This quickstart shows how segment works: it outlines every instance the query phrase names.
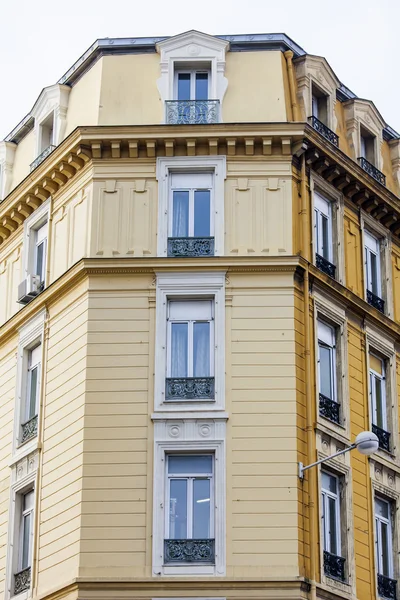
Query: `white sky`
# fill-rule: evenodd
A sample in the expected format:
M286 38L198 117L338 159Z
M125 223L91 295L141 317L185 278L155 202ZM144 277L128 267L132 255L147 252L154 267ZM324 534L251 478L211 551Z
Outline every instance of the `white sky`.
M193 28L210 34L269 33L284 32L309 53L325 56L340 80L360 97L373 100L387 123L400 133L400 116L398 107L400 98L399 42L400 0L158 0L70 0L66 3L53 0L4 0L1 4L0 27L0 67L2 85L0 89L0 139L4 138L31 109L43 87L54 84L97 38L112 37L129 37L174 35Z

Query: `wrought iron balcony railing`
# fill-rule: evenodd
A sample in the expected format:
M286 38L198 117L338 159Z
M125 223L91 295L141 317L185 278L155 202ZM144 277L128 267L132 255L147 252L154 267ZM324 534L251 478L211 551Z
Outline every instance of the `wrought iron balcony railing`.
M316 253L316 265L318 269L325 273L329 276L333 278L335 278L335 276L336 266L320 255Z
M22 444L32 438L37 436L37 432L38 420L37 415L36 415L29 420L21 425L22 433L21 440L21 444Z
M169 539L164 541L164 562L169 563L184 562L209 563L213 564L215 561L215 539Z
M385 175L372 164L363 157L359 157L358 160L362 169L365 171L381 184L385 186L386 184L386 179Z
M24 591L29 589L31 584L31 567L29 567L19 572L14 575L14 596Z
M345 580L345 567L344 569L345 562L345 558L338 556L332 554L324 550L323 558L324 562L324 573L329 577L343 581Z
M204 124L219 123L219 100L174 100L165 102L166 108L166 124Z
M379 442L379 447L382 449L387 450L385 451L390 452L390 438L391 434L378 426L374 424L372 424L372 432L376 435L377 435Z
M330 142L337 147L339 147L339 137L329 128L317 118L314 116L309 117L309 121L312 127L326 139Z
M372 306L376 308L381 312L384 313L384 307L385 303L384 300L374 294L374 293L367 289L367 302Z
M214 237L192 237L178 238L168 238L168 247L167 252L169 257L189 257L210 256L214 255Z
M335 423L340 424L340 405L335 401L331 399L320 393L319 396L319 414Z
M46 149L42 151L42 152L30 165L30 171L33 171L40 163L44 161L45 158L51 154L51 152L57 147L54 145L49 145Z
M383 598L390 600L397 600L397 584L396 580L386 577L378 573L378 595Z
M166 400L172 401L193 400L213 400L215 396L215 382L214 377L194 377L190 378L166 378Z

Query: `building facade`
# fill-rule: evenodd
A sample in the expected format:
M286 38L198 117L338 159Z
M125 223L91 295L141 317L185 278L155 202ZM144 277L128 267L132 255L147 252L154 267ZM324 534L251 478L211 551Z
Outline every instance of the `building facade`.
M324 58L310 55L283 34L213 37L193 30L171 38L99 39L55 85L44 89L27 117L0 144L0 592L2 599L176 599L395 600L399 597L400 461L399 433L400 327L400 139L369 100L359 99L341 83ZM352 451L298 477L298 462L309 464L350 446L359 432L373 429L381 446L370 459Z

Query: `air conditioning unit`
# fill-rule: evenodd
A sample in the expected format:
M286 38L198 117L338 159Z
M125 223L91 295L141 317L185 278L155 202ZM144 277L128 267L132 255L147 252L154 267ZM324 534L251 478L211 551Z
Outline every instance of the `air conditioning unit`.
M18 287L18 303L25 304L29 303L33 299L40 293L41 289L41 279L39 275L29 275L26 279L21 282Z

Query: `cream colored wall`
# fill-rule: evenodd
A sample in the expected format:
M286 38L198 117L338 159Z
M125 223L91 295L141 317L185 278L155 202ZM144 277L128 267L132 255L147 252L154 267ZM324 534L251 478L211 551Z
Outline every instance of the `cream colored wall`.
M8 240L0 246L0 327L22 307L17 302L18 286L22 278L22 230L10 240Z
M30 165L33 161L35 157L35 135L34 130L31 130L18 144L16 148L13 169L12 181L10 191L14 189L23 179L29 175L30 171Z
M88 302L86 290L87 284L84 282L65 295L49 309L49 335L47 352L46 371L44 375L45 397L43 447L43 462L40 478L40 514L38 562L38 595L69 582L78 575L79 555L81 544L80 535L84 437L83 432L86 382L86 367L88 347Z
M156 240L158 201L157 192L158 188L155 176L155 160L124 163L104 163L100 166L94 168L93 206L91 223L92 233L90 244L90 256L95 257L147 256L156 254Z
M157 80L160 76L159 54L138 54L122 56L117 55L103 57L99 120L98 125L124 125L161 123L163 119L163 109L157 86Z
M151 293L152 273L134 276L92 277L90 282L84 447L82 514L82 534L80 564L80 576L142 577L150 575L151 561L151 545L145 543L152 533L146 526L152 510L152 456L150 418L153 403L148 390L153 375L149 370L150 313L148 297ZM150 352L154 352L154 340L152 340Z
M227 162L227 173L225 201L225 254L230 255L261 255L265 256L288 255L292 254L292 196L291 165L290 161L272 161L261 158L257 160L233 160Z
M69 97L65 138L77 127L82 126L97 125L99 122L100 96L102 72L103 59L101 58L84 74L72 88Z
M279 51L266 51L264 52L228 52L226 56L226 68L225 75L228 80L228 88L222 104L222 114L224 122L263 122L268 121L283 122L287 121L282 59Z
M9 465L12 449L13 425L13 419L15 399L17 363L16 356L18 342L16 335L13 338L0 345L0 429L1 433L0 456L0 595L3 599L5 591L5 578L7 551L9 503L10 501L10 481L11 471Z

